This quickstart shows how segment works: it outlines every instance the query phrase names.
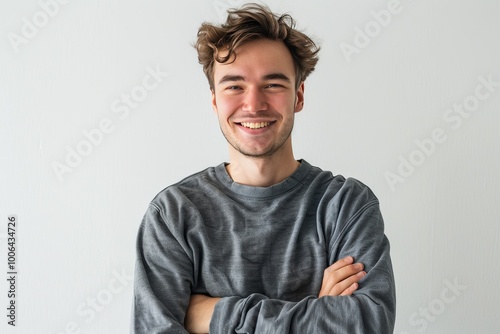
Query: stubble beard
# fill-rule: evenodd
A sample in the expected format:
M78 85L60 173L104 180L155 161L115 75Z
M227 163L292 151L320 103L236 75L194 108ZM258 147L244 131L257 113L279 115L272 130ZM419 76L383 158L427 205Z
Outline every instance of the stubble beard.
M269 149L263 152L253 152L253 150L244 148L243 145L239 145L238 141L232 136L224 131L222 127L220 127L222 133L228 143L237 151L243 155L247 157L256 158L265 158L270 157L278 151L280 150L290 137L293 129L294 122L292 117L291 124L287 125L285 129L283 129L287 132L282 133Z

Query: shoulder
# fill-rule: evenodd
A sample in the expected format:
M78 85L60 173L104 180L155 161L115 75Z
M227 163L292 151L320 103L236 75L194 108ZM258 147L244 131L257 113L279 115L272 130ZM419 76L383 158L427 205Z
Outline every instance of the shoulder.
M345 177L341 175L337 175L331 177L326 185L317 211L322 220L325 235L331 236L331 240L336 242L340 240L350 231L358 231L362 228L363 233L373 234L373 236L380 235L384 229L382 214L380 210L379 200L369 186L357 179L352 177Z
M370 187L365 184L359 180L351 177L345 178L342 176L338 176L334 178L337 179L337 187L339 187L336 196L338 200L344 202L349 201L353 201L363 203L374 203L372 204L378 203L378 199L370 188Z
M219 182L218 182L215 171L216 167L208 167L208 168L190 175L177 182L166 187L156 194L150 203L150 205L160 210L169 205L188 202L193 196L204 196L212 190L209 189L218 187Z
M307 181L311 184L321 185L325 190L326 195L340 202L357 200L367 202L371 202L373 201L378 202L377 198L371 189L364 182L352 177L345 177L342 175L335 175L331 172L311 165L310 174L310 179Z
M345 218L358 215L365 210L371 207L378 210L379 201L373 191L364 182L352 177L345 177L342 175L333 175L330 171L325 171L317 167L312 167L308 186L314 188L314 191L321 194L321 200L319 206L320 211L327 212L331 215L336 216L341 216Z

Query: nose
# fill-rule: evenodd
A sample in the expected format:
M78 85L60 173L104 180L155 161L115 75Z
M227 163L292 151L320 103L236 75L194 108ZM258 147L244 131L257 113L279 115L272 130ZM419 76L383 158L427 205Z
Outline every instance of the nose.
M260 89L256 88L250 88L245 92L242 110L246 112L252 113L256 113L260 111L263 111L268 109L267 97Z

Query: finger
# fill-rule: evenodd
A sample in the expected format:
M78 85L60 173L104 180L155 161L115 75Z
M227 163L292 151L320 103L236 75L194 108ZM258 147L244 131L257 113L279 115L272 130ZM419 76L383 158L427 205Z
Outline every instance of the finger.
M350 264L335 270L331 268L327 268L324 273L323 281L324 285L328 285L333 286L338 283L346 279L351 276L363 271L364 267L363 263L353 263L355 264Z
M347 296L351 295L357 290L359 286L358 283L354 283L350 286L339 295L343 296Z
M324 295L336 296L341 295L344 291L349 289L354 284L359 282L366 274L366 272L362 271L350 276L343 280L334 284L329 283L324 285L320 290L319 297L326 296Z
M330 292L326 293L329 295L338 296L338 295L342 295L345 291L349 292L351 288L355 285L355 288L351 293L355 291L359 286L358 283L366 274L363 270L362 272L357 273L338 283L332 288Z
M351 264L340 268L336 270L333 270L332 267L325 269L321 287L320 294L330 294L331 292L337 284L354 275L363 270L364 266L359 263ZM345 288L339 291L337 289L338 294L344 290L347 286ZM355 282L356 281L351 281L351 284Z
M354 261L353 257L349 256L347 257L346 257L337 261L328 267L327 269L330 270L334 271L346 266L352 264Z

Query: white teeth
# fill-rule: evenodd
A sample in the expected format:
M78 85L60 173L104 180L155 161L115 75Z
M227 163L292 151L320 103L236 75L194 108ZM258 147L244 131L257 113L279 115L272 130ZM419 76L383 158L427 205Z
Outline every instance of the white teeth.
M266 127L270 125L272 123L268 122L262 122L254 123L246 122L242 122L241 125L248 128L255 129Z

